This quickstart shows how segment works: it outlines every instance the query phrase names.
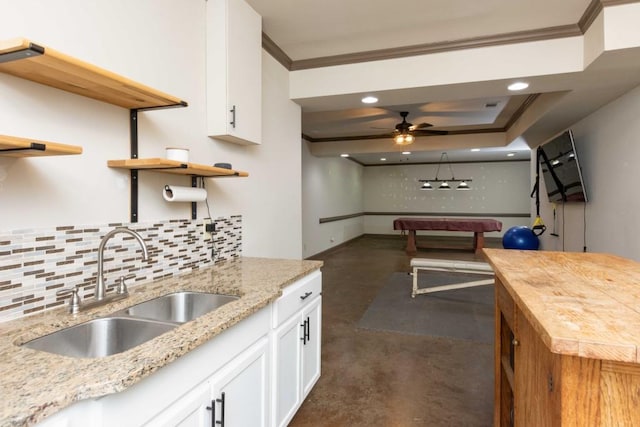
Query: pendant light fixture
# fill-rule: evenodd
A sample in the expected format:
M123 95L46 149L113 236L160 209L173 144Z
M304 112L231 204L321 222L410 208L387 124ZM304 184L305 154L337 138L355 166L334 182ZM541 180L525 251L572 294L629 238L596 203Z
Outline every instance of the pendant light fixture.
M439 190L449 190L453 187L448 183L460 183L456 186L456 190L470 190L469 182L472 182L472 179L456 179L454 175L450 161L446 152L443 152L440 157L435 177L434 179L420 180L418 181L423 183L420 189L423 190L432 190L433 188L432 183L441 183L438 187ZM451 179L439 179L439 174L440 168L443 163L447 165L451 174Z

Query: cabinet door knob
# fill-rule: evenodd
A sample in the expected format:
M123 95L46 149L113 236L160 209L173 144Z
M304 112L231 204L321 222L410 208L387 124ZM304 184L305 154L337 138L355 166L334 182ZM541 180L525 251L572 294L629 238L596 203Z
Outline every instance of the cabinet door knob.
M518 339L517 338L513 338L512 343L513 346L519 346L519 344L520 344Z

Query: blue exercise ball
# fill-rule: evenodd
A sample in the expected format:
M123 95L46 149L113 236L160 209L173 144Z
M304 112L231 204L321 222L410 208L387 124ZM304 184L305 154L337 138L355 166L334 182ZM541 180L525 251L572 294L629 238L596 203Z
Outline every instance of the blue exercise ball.
M532 230L525 226L514 226L507 230L503 236L502 243L505 249L537 250L539 247L539 241L538 236L535 235Z

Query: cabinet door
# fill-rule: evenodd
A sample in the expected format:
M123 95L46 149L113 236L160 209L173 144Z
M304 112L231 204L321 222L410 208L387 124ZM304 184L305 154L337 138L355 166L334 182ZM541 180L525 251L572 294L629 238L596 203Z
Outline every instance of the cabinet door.
M215 137L240 144L260 144L262 135L262 77L261 18L244 0L207 0L207 111L209 136Z
M204 382L173 403L172 405L144 425L146 426L153 427L200 427L211 426L211 420L212 414L210 409L211 401L211 387L209 382Z
M514 410L515 426L530 426L543 427L560 425L561 421L560 411L561 407L561 377L559 356L550 352L526 318L520 309L516 309L516 328L514 332L517 344L514 349L515 354L514 367Z
M322 328L321 305L322 298L318 297L305 308L302 313L302 317L303 323L306 322L307 334L302 347L302 397L303 399L308 395L312 388L320 377L321 357L321 332Z
M301 342L304 325L299 314L292 317L275 330L273 341L273 406L272 406L274 426L283 426L288 424L298 408L302 400L300 388L301 380Z
M263 337L220 370L211 377L212 393L212 398L215 402L214 421L226 427L244 427L249 426L253 427L268 426L268 387L269 383L268 356L268 337Z

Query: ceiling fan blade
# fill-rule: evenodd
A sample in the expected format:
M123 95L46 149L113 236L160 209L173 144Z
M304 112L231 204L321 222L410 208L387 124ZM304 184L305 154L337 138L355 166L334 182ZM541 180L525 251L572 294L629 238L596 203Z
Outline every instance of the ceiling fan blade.
M448 135L449 133L448 131L440 130L421 129L413 131L414 136L420 136L439 135Z
M424 122L414 126L413 129L414 130L420 130L426 128L432 127L434 126L430 123L429 123Z

